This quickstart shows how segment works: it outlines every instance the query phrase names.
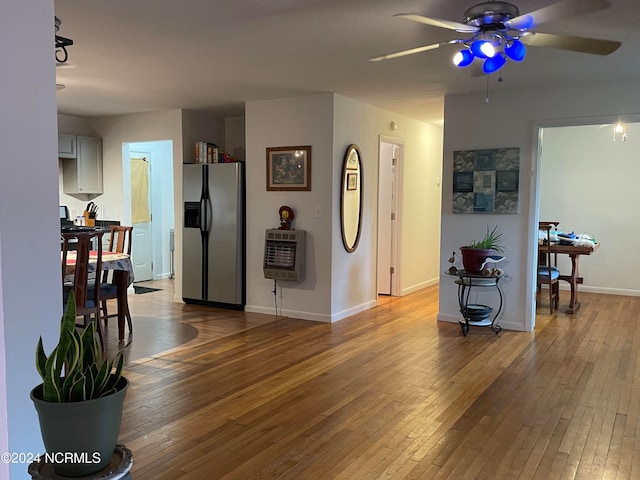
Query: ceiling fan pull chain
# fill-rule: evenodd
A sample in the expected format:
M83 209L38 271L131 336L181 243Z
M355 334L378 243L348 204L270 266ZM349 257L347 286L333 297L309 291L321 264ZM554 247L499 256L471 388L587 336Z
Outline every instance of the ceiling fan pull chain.
M485 103L488 104L489 102L489 81L490 75L486 75L486 90Z

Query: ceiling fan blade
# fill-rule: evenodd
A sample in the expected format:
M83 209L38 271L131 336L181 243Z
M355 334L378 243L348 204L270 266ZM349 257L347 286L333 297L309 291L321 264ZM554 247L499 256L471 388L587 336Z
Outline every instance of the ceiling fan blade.
M457 22L442 19L427 17L418 14L404 13L399 14L395 14L394 17L398 17L424 24L438 27L457 31L463 33L474 33L480 29L475 26Z
M551 21L559 21L571 17L608 8L611 3L607 0L562 0L554 4L519 16L505 22L505 26L509 29L516 30L524 30L531 29L543 23Z
M558 49L598 55L607 55L615 51L621 46L621 42L588 38L553 34L539 33L532 33L528 35L523 35L520 39L525 45L537 47L549 47Z
M371 58L368 60L374 62L391 59L414 54L436 49L442 46L457 43L463 42L459 40L452 40L452 41L418 47L410 49L388 54L377 57Z

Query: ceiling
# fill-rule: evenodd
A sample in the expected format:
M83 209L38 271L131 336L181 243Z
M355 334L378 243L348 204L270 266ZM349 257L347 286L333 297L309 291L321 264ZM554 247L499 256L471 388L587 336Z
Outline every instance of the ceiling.
M213 110L224 116L243 115L245 102L299 96L322 92L334 92L427 123L442 124L444 95L476 93L483 98L488 88L491 95L507 90L640 80L640 3L636 0L611 0L611 9L542 24L536 31L623 41L622 48L605 57L531 46L523 63L508 63L502 70L502 83L497 76L474 75L471 69L457 69L450 61L457 48L452 46L382 62L368 62L371 57L460 37L456 32L392 17L396 13L414 13L462 22L463 12L476 2L472 0L260 0L81 0L55 0L55 13L63 21L58 34L73 39L74 45L69 48L69 66L56 68L57 82L67 87L57 93L59 113L82 116L100 116L177 109ZM549 0L515 0L522 14L555 3Z

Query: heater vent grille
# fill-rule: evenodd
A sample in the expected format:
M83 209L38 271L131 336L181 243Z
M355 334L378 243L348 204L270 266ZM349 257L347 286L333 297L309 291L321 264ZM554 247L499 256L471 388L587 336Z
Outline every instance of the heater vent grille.
M305 232L300 230L282 230L270 229L265 231L265 237L264 258L263 267L265 278L295 281L302 281L304 277L305 237Z
M267 242L265 250L265 264L270 267L291 268L295 266L296 246L296 243L288 243L276 242L270 241L272 242Z

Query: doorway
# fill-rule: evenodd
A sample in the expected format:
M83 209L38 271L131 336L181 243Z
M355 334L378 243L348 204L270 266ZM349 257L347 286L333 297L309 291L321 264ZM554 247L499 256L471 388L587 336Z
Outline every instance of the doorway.
M151 165L151 153L130 151L130 179L131 193L131 223L133 227L132 238L132 249L137 253L133 259L134 275L137 281L153 280L153 253L151 205L152 201L152 191L150 187Z
M537 221L560 221L559 229L565 233L588 234L602 245L598 251L580 261L580 277L584 277L584 284L579 286L579 292L640 296L640 283L636 280L640 262L628 254L634 243L638 229L630 219L628 207L639 204L640 196L635 184L640 172L633 140L640 135L639 117L634 115L625 118L611 117L550 122L537 126L538 140L536 160L535 206L531 241L534 249L537 249ZM533 264L528 289L532 296L533 313L531 317L531 329L535 326L536 291L535 286L536 265ZM561 283L560 310L564 310L569 300L568 286ZM563 255L558 257L558 266L562 272L571 272L570 258Z
M377 274L377 295L398 296L399 260L399 227L400 183L402 163L404 151L404 143L400 140L381 136L379 142L378 209L378 225Z
M123 143L122 151L123 169L124 213L123 218L125 224L134 226L132 238L132 262L134 266L135 282L168 278L172 277L171 244L171 233L174 228L173 152L173 141Z

